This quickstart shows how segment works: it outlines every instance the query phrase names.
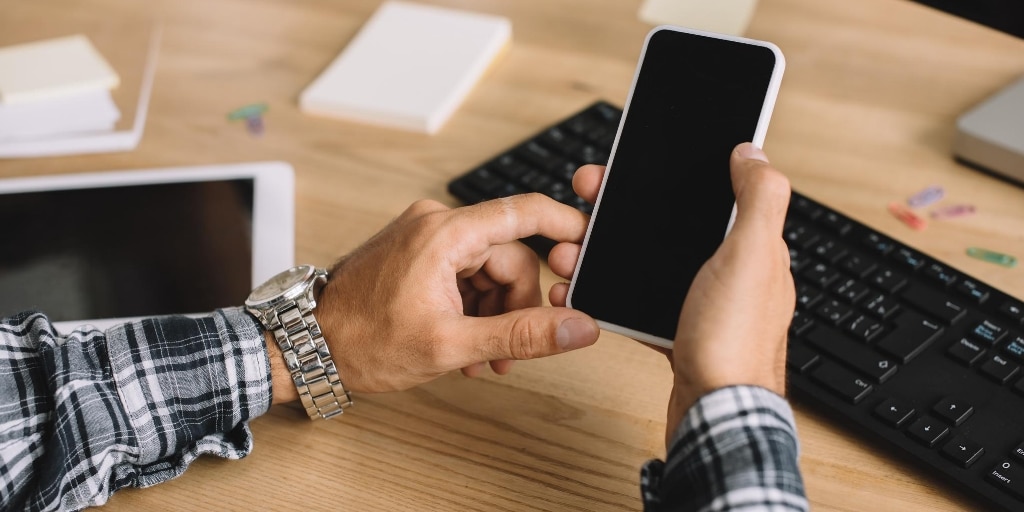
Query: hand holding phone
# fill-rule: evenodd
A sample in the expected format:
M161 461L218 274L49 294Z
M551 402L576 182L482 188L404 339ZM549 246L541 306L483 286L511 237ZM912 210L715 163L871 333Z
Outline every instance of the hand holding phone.
M747 140L762 145L785 64L780 50L770 43L673 27L659 27L649 32L596 205L570 287L567 304L591 315L605 329L664 347L672 347L683 302L694 276L722 242L735 217L735 200L729 175L729 156L736 145Z

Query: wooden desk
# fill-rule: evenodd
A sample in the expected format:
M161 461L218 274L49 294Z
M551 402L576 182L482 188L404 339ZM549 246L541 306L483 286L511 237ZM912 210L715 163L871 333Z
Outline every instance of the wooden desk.
M141 145L132 153L0 162L0 176L264 160L288 160L297 170L297 260L324 265L357 246L417 198L433 198L455 205L445 191L445 182L495 153L601 97L622 105L647 27L635 18L639 0L434 0L430 2L509 16L514 24L514 42L440 133L430 137L301 115L295 106L297 94L335 57L378 5L378 0L315 1L311 0L177 0L162 4L164 35L148 125ZM311 423L291 408L277 408L253 423L256 451L244 461L200 460L181 478L152 489L122 491L109 502L111 510L282 510L303 507L315 510L639 510L638 468L645 459L661 455L670 372L662 356L618 336L604 335L596 347L551 359L519 363L512 375L471 380L454 374L411 392L357 397L358 406L339 421ZM787 56L788 66L766 149L798 190L1024 298L1024 272L966 258L964 248L977 245L1024 257L1024 191L955 164L949 155L955 117L1024 72L1024 42L902 0L762 0L747 35L777 42ZM874 449L797 404L803 467L809 497L816 510L963 510L977 505L945 489L937 480ZM930 184L944 184L952 201L974 203L981 209L975 217L932 224L926 232L912 232L885 212L885 205ZM264 138L249 137L242 125L225 121L227 111L257 100L270 103ZM128 7L118 0L98 0L87 7L68 2L82 16L116 16Z

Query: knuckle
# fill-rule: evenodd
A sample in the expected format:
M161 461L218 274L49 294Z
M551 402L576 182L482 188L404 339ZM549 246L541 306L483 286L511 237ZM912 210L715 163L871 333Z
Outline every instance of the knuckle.
M437 201L429 199L420 199L411 204L405 211L403 215L411 217L419 217L431 213L448 210L448 207Z
M538 330L536 326L526 318L520 317L514 320L510 334L507 340L509 352L514 359L520 360L533 359L541 355L534 341L540 338Z

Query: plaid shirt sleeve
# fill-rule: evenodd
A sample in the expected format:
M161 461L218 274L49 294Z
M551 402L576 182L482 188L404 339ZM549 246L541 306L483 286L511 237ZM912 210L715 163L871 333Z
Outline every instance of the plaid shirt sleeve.
M270 371L263 335L255 320L240 308L219 310L201 318L169 317L143 320L110 328L106 333L85 327L65 336L58 334L43 313L31 312L0 320L0 510L76 510L105 503L112 492L127 486L148 487L180 475L195 458L206 453L232 459L242 458L252 451L252 436L247 422L267 411L271 402Z
M807 511L808 506L798 465L798 443L792 411L785 399L766 389L752 386L737 386L716 390L702 397L688 412L677 431L665 462L653 460L645 464L641 472L641 487L646 511Z

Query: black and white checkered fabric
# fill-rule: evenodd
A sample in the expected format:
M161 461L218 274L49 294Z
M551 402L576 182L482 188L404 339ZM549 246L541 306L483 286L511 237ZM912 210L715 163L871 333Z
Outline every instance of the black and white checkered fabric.
M808 506L798 465L798 443L792 411L785 399L764 388L749 386L738 386L719 389L702 397L687 413L677 432L665 462L654 460L646 463L641 472L642 493L647 511L807 511Z
M178 476L200 454L212 454L231 459L242 458L252 450L252 436L247 421L266 412L271 404L270 372L263 336L254 319L239 308L221 310L200 318L171 317L143 320L102 331L82 329L61 337L42 313L30 312L0 320L0 510L74 510L105 503L113 492L126 486L147 487Z

